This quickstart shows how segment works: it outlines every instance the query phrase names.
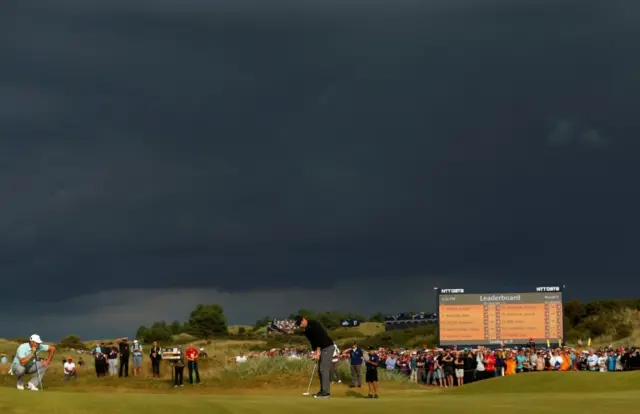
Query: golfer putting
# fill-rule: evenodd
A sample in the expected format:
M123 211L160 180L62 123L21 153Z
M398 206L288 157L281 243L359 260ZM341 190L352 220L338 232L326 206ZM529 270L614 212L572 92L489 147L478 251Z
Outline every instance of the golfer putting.
M317 366L318 376L320 380L320 391L316 394L314 394L314 398L330 398L330 375L335 347L334 341L329 336L324 328L319 322L313 320L309 321L306 317L299 315L295 321L296 326L304 330L304 334L309 341L314 353L314 357L317 362Z
M41 389L42 385L42 378L47 370L49 365L53 358L56 350L53 345L47 345L43 343L39 335L35 334L29 338L29 342L21 344L17 349L15 357L12 364L12 372L17 378L17 390L24 390L24 386L23 379L26 374L35 374L27 384L28 389L32 391L37 391ZM47 358L42 361L37 360L37 355L41 352L48 352Z

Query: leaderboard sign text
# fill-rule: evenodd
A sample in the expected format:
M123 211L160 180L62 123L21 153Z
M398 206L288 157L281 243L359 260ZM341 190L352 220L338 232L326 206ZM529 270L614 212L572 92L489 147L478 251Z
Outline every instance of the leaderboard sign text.
M559 286L541 286L526 292L488 293L470 293L461 288L438 289L439 308L438 312L440 346L465 345L526 344L532 340L538 343L544 343L548 340L555 343L563 339L563 313L562 290Z

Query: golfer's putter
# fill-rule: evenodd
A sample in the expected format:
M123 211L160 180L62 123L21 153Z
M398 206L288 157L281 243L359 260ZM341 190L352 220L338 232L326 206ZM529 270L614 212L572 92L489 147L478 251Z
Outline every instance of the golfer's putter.
M34 363L36 367L36 372L39 384L40 391L43 391L43 385L38 364L38 360L37 355Z
M303 392L303 396L307 396L310 395L310 387L314 377L315 371L317 366L317 362L315 362L313 367L309 383L307 389L307 390L304 394Z

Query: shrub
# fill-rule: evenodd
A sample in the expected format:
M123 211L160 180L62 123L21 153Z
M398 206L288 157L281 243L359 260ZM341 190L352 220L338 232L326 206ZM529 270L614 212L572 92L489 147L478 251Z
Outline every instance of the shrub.
M569 343L577 343L577 341L585 338L589 336L590 335L582 330L574 329L570 329L566 331L565 337L565 341Z
M314 361L310 359L290 359L286 357L261 357L257 358L252 358L243 363L237 364L228 364L213 373L213 376L221 380L230 379L243 379L255 376L268 376L277 373L282 373L311 372L313 367Z
M633 331L633 327L631 323L619 322L615 325L615 336L614 336L616 340L620 340L628 337L631 336L631 335Z
M590 323L588 328L590 332L592 337L596 337L604 335L607 331L608 328L607 323L601 320L595 320Z
M312 359L307 358L297 359L291 359L287 357L265 357L263 358L252 358L241 364L228 364L212 372L212 376L217 379L223 381L244 380L252 377L261 376L269 377L275 374L282 374L303 373L306 375L310 374L315 363ZM379 377L380 381L391 381L405 383L409 378L405 375L397 373L391 373L379 368ZM341 380L346 383L351 382L351 373L349 364L342 361L338 367L338 374ZM364 378L364 367L363 367L362 374Z
M59 342L58 346L59 348L74 349L81 350L85 350L87 349L84 343L80 340L79 336L75 335L68 335Z

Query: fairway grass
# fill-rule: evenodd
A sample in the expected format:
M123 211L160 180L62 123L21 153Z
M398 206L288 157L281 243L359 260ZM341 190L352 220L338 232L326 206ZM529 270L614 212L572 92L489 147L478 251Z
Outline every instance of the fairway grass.
M329 400L315 400L301 395L304 390L300 387L247 390L241 395L208 395L190 392L189 385L183 389L168 389L162 394L150 393L142 391L121 393L120 389L108 387L69 391L56 388L42 392L19 391L6 385L0 389L0 413L26 413L44 410L48 413L90 414L124 412L166 414L184 410L193 413L265 413L270 414L325 413L329 410L335 413L363 414L399 412L476 413L480 414L507 411L515 413L595 413L640 412L640 394L636 391L640 383L640 373L579 373L535 373L494 379L451 390L427 389L423 387L402 389L395 387L387 391L382 383L381 399L375 400L365 399L362 390L354 392L342 385L332 387L334 396ZM235 394L233 390L227 389L228 394Z

